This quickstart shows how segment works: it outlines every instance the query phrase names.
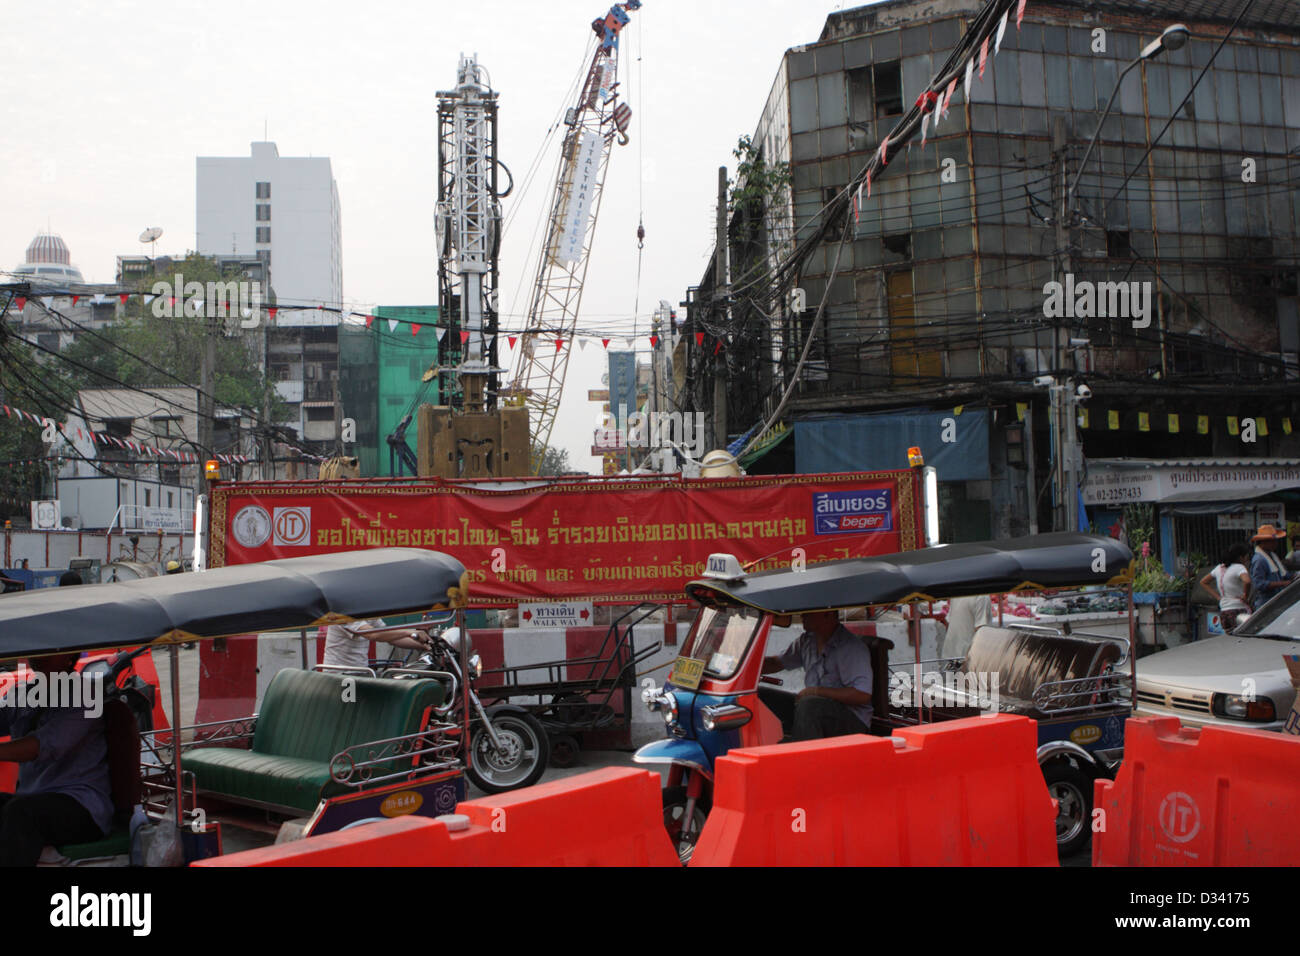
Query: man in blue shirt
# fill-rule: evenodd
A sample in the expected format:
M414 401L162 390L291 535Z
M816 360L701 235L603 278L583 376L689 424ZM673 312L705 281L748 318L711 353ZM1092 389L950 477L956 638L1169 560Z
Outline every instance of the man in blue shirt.
M873 670L870 653L862 639L840 624L836 611L806 612L801 617L805 631L783 654L764 658L763 673L803 667L806 685L796 698L791 736L795 740L808 740L851 734L869 734L872 711Z
M1276 552L1278 542L1286 537L1286 533L1266 524L1261 526L1251 540L1256 546L1250 562L1250 573L1252 588L1252 609L1257 610L1291 582L1292 576Z
M13 739L0 745L0 760L20 763L16 794L0 793L0 866L35 866L44 846L88 842L102 838L111 826L113 817L104 722L90 705L94 699L87 685L82 685L81 701L50 700L48 692L31 707L22 698L36 695L29 687L11 689L0 702L0 734L8 734ZM33 681L44 681L46 689L70 686L62 675L74 674L78 653L34 658L28 664L35 673Z

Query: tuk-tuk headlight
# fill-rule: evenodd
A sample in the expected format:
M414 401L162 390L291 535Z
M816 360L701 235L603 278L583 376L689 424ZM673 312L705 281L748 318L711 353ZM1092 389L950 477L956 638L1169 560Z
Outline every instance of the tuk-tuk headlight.
M468 665L468 670L470 678L476 680L481 677L483 670L481 657L476 653L469 658Z
M679 715L678 703L675 696L670 692L665 692L660 696L658 701L666 726L672 727L677 723Z
M1252 698L1236 695L1216 694L1213 698L1212 709L1215 714L1232 719L1265 722L1276 718L1276 709L1271 699L1266 697Z

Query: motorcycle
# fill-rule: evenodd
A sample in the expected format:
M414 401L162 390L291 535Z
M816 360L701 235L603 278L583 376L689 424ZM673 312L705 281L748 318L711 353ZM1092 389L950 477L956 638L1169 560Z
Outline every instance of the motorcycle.
M428 640L428 648L412 661L399 661L397 666L376 669L377 676L396 678L429 676L432 671L441 679L453 678L446 704L436 712L440 719L463 725L464 708L469 708L469 739L465 754L466 776L482 792L493 794L530 786L538 781L546 770L550 748L547 732L538 719L524 708L506 703L484 707L473 685L482 674L482 660L473 650L472 639L455 627L436 632L435 627L447 621L441 618L383 631L422 631ZM468 675L462 672L460 666L462 641L468 662Z

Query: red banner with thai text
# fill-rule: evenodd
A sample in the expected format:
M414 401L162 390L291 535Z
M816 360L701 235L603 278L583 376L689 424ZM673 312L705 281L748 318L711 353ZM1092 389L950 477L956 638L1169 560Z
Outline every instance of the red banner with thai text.
M213 567L304 555L378 547L421 547L444 552L460 560L469 571L470 601L478 605L575 598L614 601L681 599L685 582L702 575L709 553L730 552L754 570L909 550L922 546L921 503L916 476L908 471L709 479L645 478L585 478L574 480L451 481L431 479L219 483L213 490L209 565Z

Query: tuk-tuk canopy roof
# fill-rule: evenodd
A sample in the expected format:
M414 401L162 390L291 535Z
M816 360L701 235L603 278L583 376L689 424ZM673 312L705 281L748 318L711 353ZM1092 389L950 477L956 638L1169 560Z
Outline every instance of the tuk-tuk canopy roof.
M714 578L699 579L686 584L687 595L705 605L745 605L776 614L933 600L1012 591L1130 583L1132 554L1127 546L1112 538L1062 532L995 541L946 545L872 558L856 558L809 564L803 570L781 569L759 572L730 580Z
M412 548L389 548L316 555L121 582L44 589L0 596L0 659L148 644L185 642L199 639L304 627L464 605L464 566L458 561L442 553Z

